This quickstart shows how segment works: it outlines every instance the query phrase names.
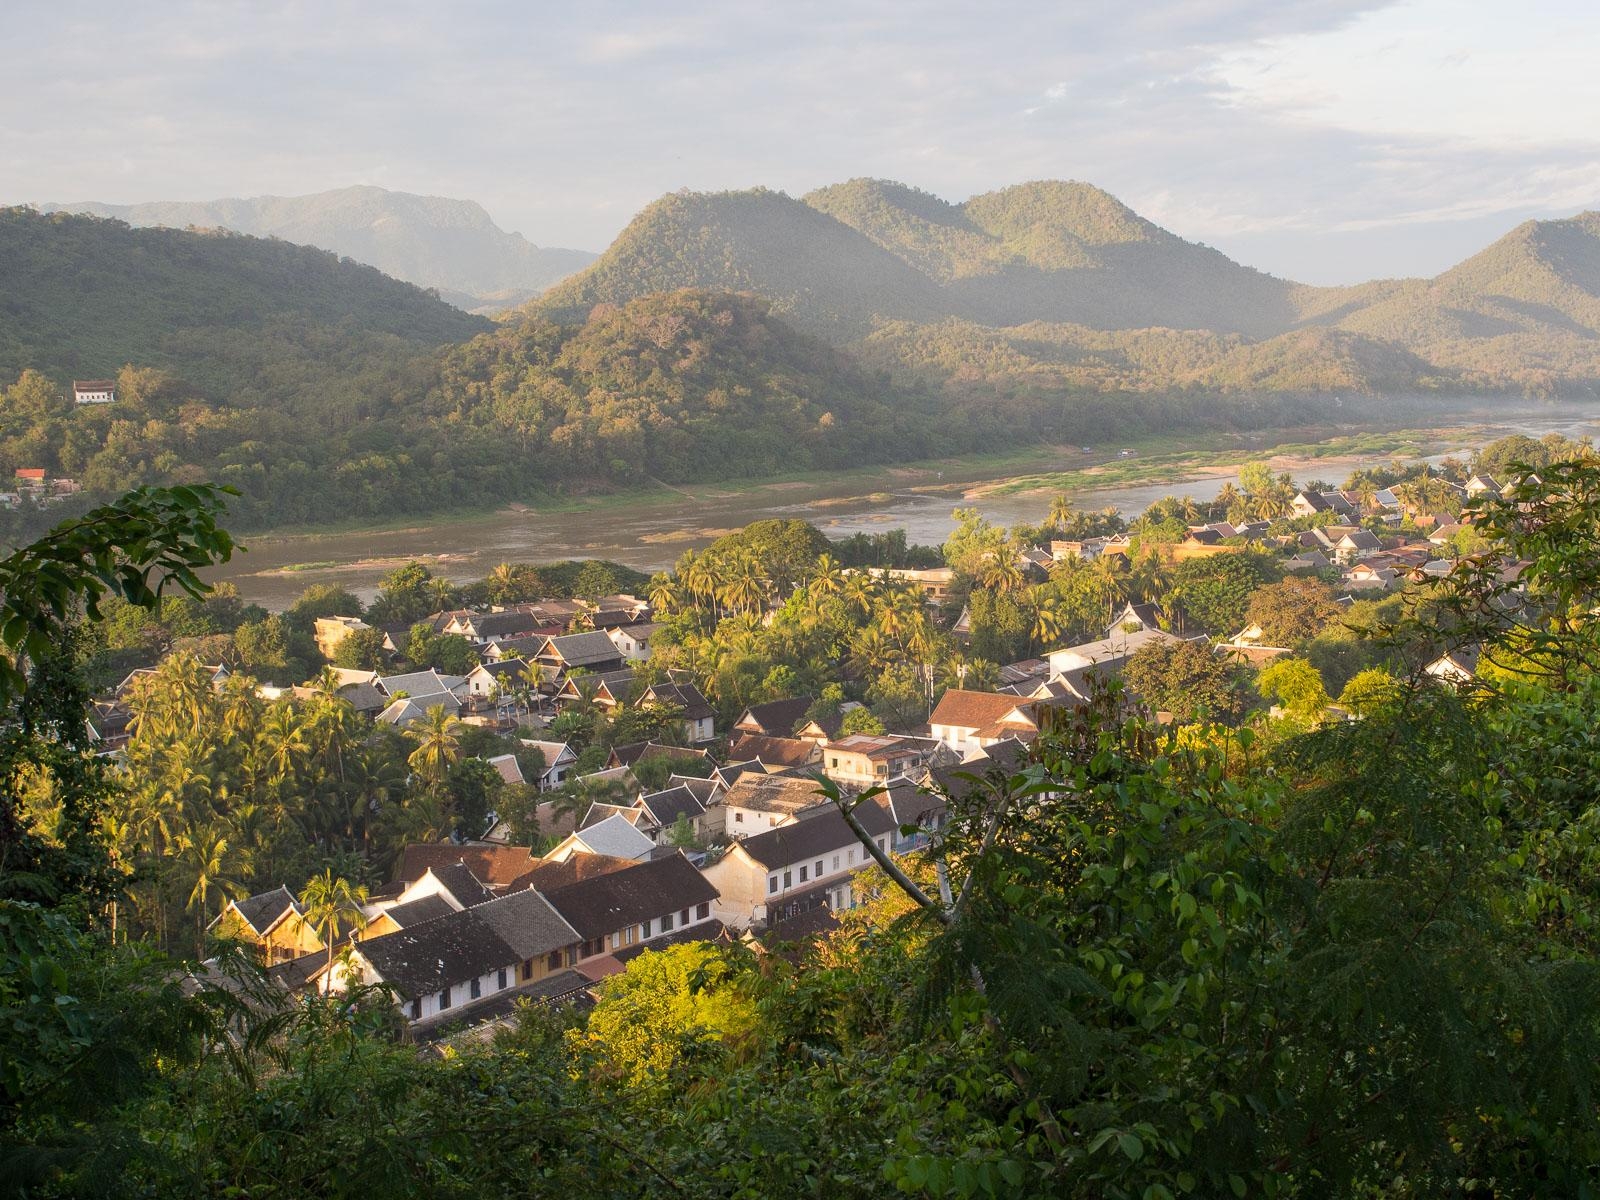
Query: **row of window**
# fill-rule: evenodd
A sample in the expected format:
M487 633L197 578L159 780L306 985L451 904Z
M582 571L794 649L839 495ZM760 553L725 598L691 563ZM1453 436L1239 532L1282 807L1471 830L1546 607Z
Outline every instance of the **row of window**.
M797 869L799 883L823 879L826 875L841 871L841 855L836 853L831 856L831 866L825 872L825 859L819 859L811 864L800 864ZM782 890L786 890L795 885L794 871L784 870L781 874L775 873L769 876L769 896ZM844 852L843 869L853 869L856 864L856 853L853 848ZM888 852L887 836L875 839L879 849Z
M653 928L661 934L669 933L676 927L688 927L691 923L691 910L687 908L676 914L666 914L654 922L648 919L640 925L629 927L621 932L596 938L581 944L576 952L570 949L553 951L548 955L547 968L552 972L574 964L577 960L605 953L608 947L613 950L651 939ZM443 989L439 995L438 1010L445 1011L452 1007L454 987ZM693 921L704 921L710 917L710 902L701 902L693 911ZM468 983L469 1000L481 999L482 987L480 978L474 978ZM509 986L509 968L500 968L496 975L496 990L502 990ZM411 1000L410 1011L412 1020L420 1020L422 1016L422 999ZM526 982L532 979L533 964L531 960L521 964L521 981Z

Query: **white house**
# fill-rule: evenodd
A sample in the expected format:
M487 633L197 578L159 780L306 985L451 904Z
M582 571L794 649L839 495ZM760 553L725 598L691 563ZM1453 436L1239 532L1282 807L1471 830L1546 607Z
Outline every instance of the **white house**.
M1012 694L947 689L930 717L931 735L963 757L993 743L1010 738L1031 740L1038 730L1037 704Z
M806 817L733 843L727 853L702 872L719 894L712 911L726 924L741 929L764 926L774 917L791 915L826 903L835 912L853 907L852 876L872 860L837 809L829 805ZM891 851L896 833L894 817L877 797L857 807L854 815L881 849Z
M107 404L113 403L115 399L115 380L75 380L72 385L74 401L80 405Z
M624 659L630 661L643 661L650 656L650 640L653 634L662 627L660 623L640 623L608 629L605 633L621 653Z

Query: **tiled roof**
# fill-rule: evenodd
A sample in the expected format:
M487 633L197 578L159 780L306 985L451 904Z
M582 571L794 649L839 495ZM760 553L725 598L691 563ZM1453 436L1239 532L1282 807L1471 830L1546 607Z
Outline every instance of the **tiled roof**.
M515 881L508 890L513 893L528 888L536 888L547 896L583 880L637 866L636 860L601 854L576 854L561 862L541 863Z
M731 786L721 801L728 807L788 814L824 803L817 780L812 777L744 774Z
M790 865L857 843L858 839L837 810L831 806L826 810L800 820L742 840L738 844L750 857L770 870ZM853 811L862 825L872 837L889 832L895 828L894 820L886 806L873 799L862 803Z
M1026 703L1013 695L950 688L944 693L930 718L930 724L962 728L981 728L989 726L1001 720L1014 709L1026 707Z
M443 864L429 868L429 872L456 900L464 908L485 902L491 898L492 893L463 861L450 864Z
M591 631L549 638L539 657L550 655L558 656L567 667L584 666L601 662L616 662L621 656L612 640L601 632Z
M753 731L786 738L792 733L796 725L805 718L808 710L815 701L815 697L797 697L750 706L737 723L739 727L749 727Z
M706 805L687 787L680 785L642 796L640 806L645 809L656 823L664 828L673 825L679 815L684 815L692 820L705 812Z
M457 911L439 895L430 895L407 903L393 906L383 911L382 915L387 916L402 928L408 928Z
M299 913L300 909L293 895L283 885L275 889L234 902L233 907L238 914L258 935L263 934L290 908Z
M737 759L753 760L758 758L764 765L786 767L800 767L818 760L818 746L814 742L795 738L736 732L730 746L730 756Z
M551 905L584 939L592 938L650 919L717 899L717 889L680 854L676 854L576 883L549 896Z
M379 938L357 944L356 952L366 959L384 982L391 984L406 1000L431 994L502 967L510 967L524 960L481 915L481 909L467 909Z
M472 910L510 946L520 960L526 961L580 941L578 934L554 909L546 896L535 890L525 890L499 898Z
M475 877L492 888L501 889L538 863L529 846L467 845L411 843L403 847L395 876L408 884L420 878L429 868L464 862Z
M614 815L589 828L585 828L573 835L592 852L626 858L637 858L647 854L654 843L620 815Z
M652 686L647 693L651 699L661 704L682 709L684 719L694 721L703 720L714 716L714 710L699 688L692 684L659 683Z

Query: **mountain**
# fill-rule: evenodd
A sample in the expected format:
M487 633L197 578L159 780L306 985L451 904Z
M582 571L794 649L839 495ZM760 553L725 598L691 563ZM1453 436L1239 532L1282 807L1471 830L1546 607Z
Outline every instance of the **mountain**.
M715 194L680 192L664 196L641 211L593 266L551 289L535 306L562 320L582 319L597 303L623 304L645 295L684 288L755 293L771 303L773 310L803 329L837 339L863 334L881 317L926 321L947 315L948 307L936 282L869 238L815 208L775 191L759 189Z
M540 304L547 311L572 315L592 305L679 287L751 290L772 301L777 311L834 340L848 341L868 333L877 321L955 318L998 327L1040 320L1103 329L1162 327L1270 335L1287 329L1297 317L1295 285L1236 264L1217 251L1185 241L1144 220L1103 191L1080 183L1032 183L988 193L956 206L901 184L861 179L812 192L798 201L771 191L671 195L647 207L593 266L550 291Z
M318 247L369 264L396 278L435 290L452 303L472 311L508 308L522 302L593 261L596 256L584 251L536 246L518 234L501 231L478 203L398 192L370 186L356 186L305 196L113 205L94 202L46 205L42 208L118 219L135 226L218 228Z
M671 194L645 209L595 264L549 291L534 307L561 320L580 319L591 307L681 287L753 292L773 303L774 311L836 344L854 348L898 373L963 386L978 378L994 379L1001 359L1038 384L1145 391L1177 386L1270 391L1476 388L1555 394L1600 381L1600 213L1527 224L1436 279L1384 279L1350 287L1314 288L1264 274L1164 230L1097 187L1077 182L1024 183L952 203L901 183L858 178L793 199L771 191ZM1154 345L1167 357L1152 368L1142 358ZM1215 338L1245 339L1230 350Z
M368 355L383 360L471 337L489 325L408 284L322 250L234 234L134 228L115 221L13 208L0 211L0 381L31 367L57 378L109 376L128 362L175 371L191 383L226 393L292 387L288 364L303 372L311 362L339 361L346 368Z

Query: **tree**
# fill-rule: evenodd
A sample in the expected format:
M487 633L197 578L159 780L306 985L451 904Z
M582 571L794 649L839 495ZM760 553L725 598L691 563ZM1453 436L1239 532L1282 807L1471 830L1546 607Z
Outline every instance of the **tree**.
M751 1001L736 986L742 971L733 955L703 942L671 946L633 958L624 972L607 980L582 1032L571 1035L574 1041L607 1066L609 1072L632 1093L659 1098L682 1088L690 1072L710 1077L730 1046L753 1027L755 1014Z
M327 964L331 973L336 942L366 927L367 921L364 911L368 896L366 886L352 884L350 880L333 874L330 868L308 880L300 895L307 923L319 934L327 949Z
M1338 704L1351 713L1363 717L1382 712L1400 703L1404 696L1404 685L1389 672L1381 668L1367 668L1356 673L1345 686L1338 699Z
M1318 721L1323 717L1330 701L1320 675L1310 663L1303 659L1285 656L1277 658L1262 668L1257 677L1257 689L1263 696L1276 702L1289 716L1305 721Z
M1172 595L1183 615L1184 629L1229 638L1245 627L1251 595L1259 588L1278 579L1282 574L1268 555L1255 551L1217 554L1187 560L1174 566L1171 575Z
M1252 593L1246 614L1247 621L1260 627L1264 644L1292 648L1305 640L1315 637L1339 615L1341 611L1330 589L1318 580L1292 576L1275 583L1266 585Z
M386 664L386 652L384 648L385 635L382 630L371 628L355 629L341 640L335 648L332 661L335 666L356 670L377 671Z
M460 758L460 733L463 727L461 722L440 704L429 707L421 720L412 723L407 732L418 744L407 760L417 774L435 784L443 782L448 771Z
M856 707L845 713L840 723L839 731L842 738L855 734L882 735L886 732L883 722L867 707Z
M1247 694L1240 680L1237 668L1217 655L1208 643L1159 640L1140 649L1127 661L1122 675L1129 689L1152 710L1169 712L1176 723L1188 724L1202 717L1225 724L1235 724L1243 715L1247 706Z
M481 758L462 758L449 769L445 787L449 812L454 822L457 834L465 840L479 839L486 832L489 814L497 809L500 796L505 786L503 778L493 766Z

